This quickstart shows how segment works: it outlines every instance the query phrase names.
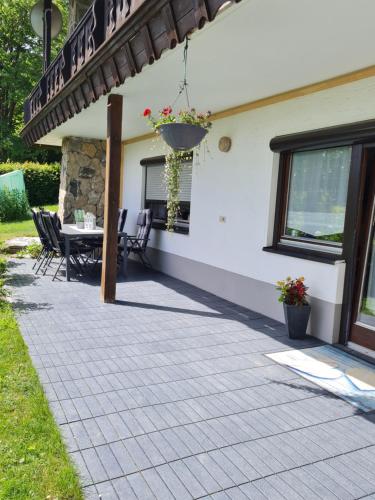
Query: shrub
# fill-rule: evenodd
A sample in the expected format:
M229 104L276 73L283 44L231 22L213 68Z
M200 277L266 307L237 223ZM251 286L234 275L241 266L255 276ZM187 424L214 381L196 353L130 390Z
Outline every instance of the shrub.
M10 190L5 188L0 190L0 222L6 222L20 220L24 220L30 215L29 205L26 193L22 191L18 190Z
M7 268L7 263L6 259L2 258L0 258L0 302L4 300L8 296L8 292L5 287L5 275Z
M0 258L0 277L4 276L7 268L7 260L4 258Z
M29 163L0 163L0 175L11 172L15 170L22 170L24 174L25 186L29 201L31 206L37 206L47 204L53 204L57 202L59 189L60 177L60 164L47 164Z
M39 255L42 249L42 245L36 242L34 242L18 252L17 255L18 258L30 257L34 259L36 259ZM1 272L1 265L0 267L0 274Z

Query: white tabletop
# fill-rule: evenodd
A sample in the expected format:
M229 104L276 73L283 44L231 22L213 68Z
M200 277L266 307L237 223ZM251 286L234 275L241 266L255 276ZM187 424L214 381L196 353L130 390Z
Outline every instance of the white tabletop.
M63 224L60 233L65 236L99 236L103 235L103 228L97 226L95 230L89 229L83 229L77 228L77 226L73 224Z

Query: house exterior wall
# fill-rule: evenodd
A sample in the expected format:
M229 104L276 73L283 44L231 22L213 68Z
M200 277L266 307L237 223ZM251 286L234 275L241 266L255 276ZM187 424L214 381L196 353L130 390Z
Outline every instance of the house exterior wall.
M278 155L270 151L269 144L272 137L374 118L374 110L369 104L375 100L375 77L365 80L269 106L216 121L208 136L209 153L199 166L194 164L189 235L173 234L153 229L150 244L150 254L156 267L167 273L254 310L283 321L283 312L273 284L288 275L305 277L310 290L312 313L309 329L312 334L328 342L338 342L345 267L345 263L326 264L263 252L262 247L272 244L272 239L278 170ZM140 159L164 153L162 143L156 146L155 141L144 141L126 146L124 156L125 166L123 202L128 211L127 231L134 232L137 213L143 204L144 181ZM221 136L229 136L232 140L232 149L227 153L221 153L216 146ZM219 216L225 216L226 222L219 222Z

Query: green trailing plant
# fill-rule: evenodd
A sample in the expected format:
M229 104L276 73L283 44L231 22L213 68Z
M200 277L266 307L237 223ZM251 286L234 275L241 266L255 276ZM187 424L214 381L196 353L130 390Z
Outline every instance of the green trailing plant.
M38 206L46 204L55 204L58 198L60 179L60 164L44 164L27 162L25 163L0 163L0 175L12 172L12 171L19 170L23 171L26 190L28 197L31 206Z
M179 212L179 206L180 202L179 198L180 188L180 177L182 164L191 157L191 153L187 152L170 150L170 151L166 156L166 160L164 172L165 183L167 188L167 215L168 213L166 228L169 231L173 232L176 219Z
M25 220L30 215L30 210L27 196L24 191L16 190L9 190L8 188L4 188L0 190L0 222L7 222L21 220Z
M167 190L167 219L166 230L174 232L174 225L179 212L180 177L182 165L184 162L190 159L192 155L192 151L179 151L170 149L166 156L166 161L164 173L164 178ZM155 117L149 107L144 110L143 115L147 120L151 128L158 134L158 130L161 125L172 123L182 123L199 126L207 130L211 128L212 124L210 120L211 112L201 113L197 112L194 108L186 110L181 110L176 114L174 114L172 108L169 106L162 109ZM199 146L195 149L198 154Z

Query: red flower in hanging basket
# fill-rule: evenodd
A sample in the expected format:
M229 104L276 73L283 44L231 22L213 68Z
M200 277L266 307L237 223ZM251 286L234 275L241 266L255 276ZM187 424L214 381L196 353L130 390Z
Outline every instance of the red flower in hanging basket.
M152 112L150 108L146 108L143 113L144 118L145 117L149 117L150 116Z
M162 113L162 115L167 117L168 116L172 113L172 109L171 106L166 106L168 107L163 108L161 115Z

